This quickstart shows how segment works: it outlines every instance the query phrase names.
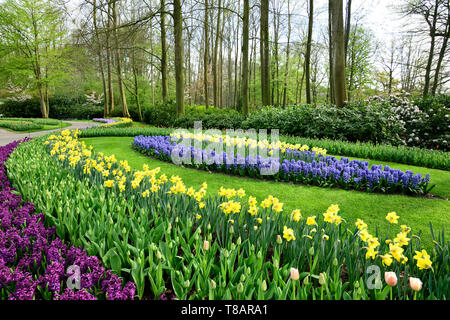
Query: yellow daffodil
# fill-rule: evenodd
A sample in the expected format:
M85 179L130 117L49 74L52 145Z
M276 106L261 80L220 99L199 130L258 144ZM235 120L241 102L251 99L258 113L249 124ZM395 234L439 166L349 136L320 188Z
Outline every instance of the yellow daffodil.
M375 259L378 252L379 251L375 251L374 248L370 247L367 247L369 248L365 248L367 249L366 254L365 256L368 261L369 258L374 259Z
M301 212L299 209L296 209L291 212L291 217L295 222L299 222L302 217Z
M380 256L382 259L382 264L385 266L390 266L392 263L393 262L392 255L391 255L388 253L384 254L386 255L380 255Z
M358 218L356 222L355 223L355 224L359 230L366 229L368 228L366 227L368 227L366 223L364 223L364 221Z
M309 225L317 225L316 220L316 216L311 216L307 218L306 224Z
M108 188L111 188L114 184L114 180L107 180L104 182L104 186Z
M428 269L432 269L432 262L430 259L430 255L425 251L427 250L424 250L420 251L415 251L416 255L413 257L416 261L417 259L417 266L418 266L420 270Z
M283 234L283 238L285 238L288 242L292 240L294 240L296 239L294 235L294 232L292 228L287 228L287 226L284 226Z
M397 224L398 222L399 216L395 213L397 212L390 212L386 217L386 221L387 219L390 223L394 224Z
M396 235L398 236L392 240L400 246L407 246L410 239L411 238L407 238L407 234L402 232Z

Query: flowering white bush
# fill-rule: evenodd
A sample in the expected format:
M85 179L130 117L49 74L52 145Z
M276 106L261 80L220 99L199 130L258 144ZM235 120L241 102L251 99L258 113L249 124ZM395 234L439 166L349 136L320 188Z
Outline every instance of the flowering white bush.
M407 94L401 93L392 95L386 99L379 97L372 97L371 100L382 101L391 104L391 110L395 116L395 121L398 121L404 128L402 139L403 144L412 147L423 147L431 149L448 150L448 142L450 138L450 123L449 119L450 107L450 100L448 96L433 97L412 101Z

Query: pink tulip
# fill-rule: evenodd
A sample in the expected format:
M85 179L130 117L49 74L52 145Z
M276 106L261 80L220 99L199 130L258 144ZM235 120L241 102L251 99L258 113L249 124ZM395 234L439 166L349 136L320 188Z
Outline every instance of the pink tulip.
M207 251L208 249L209 251L209 242L206 240L205 240L203 245L203 249Z
M290 278L294 281L298 280L299 278L299 273L298 269L292 268L290 270Z
M422 283L420 279L412 277L410 277L410 282L409 280L410 286L414 291L420 291L422 288Z
M385 280L388 285L389 286L394 287L392 286L396 286L397 282L397 277L395 272L385 272Z

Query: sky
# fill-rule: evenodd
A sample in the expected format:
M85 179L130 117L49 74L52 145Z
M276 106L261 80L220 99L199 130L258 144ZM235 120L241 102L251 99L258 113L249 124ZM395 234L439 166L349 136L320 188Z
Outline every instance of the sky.
M406 24L405 19L401 19L401 15L394 10L393 5L397 5L402 1L394 0L352 0L352 13L354 17L363 13L364 13L364 17L361 21L365 26L370 28L374 33L378 40L385 40L388 42L396 35L398 36L400 31L405 30L403 25ZM322 8L324 12L320 16L320 20L328 20L326 9L328 6L328 0L316 0L315 4L317 8ZM346 1L344 0L344 8Z
M392 35L402 29L402 23L400 20L400 15L395 13L390 7L394 4L397 4L401 1L395 0L352 0L352 12L364 11L366 15L363 21L371 28L379 40L392 38ZM326 10L328 6L328 0L315 0L315 6L317 11L320 12L315 18L321 22L327 22L328 17ZM73 17L78 14L77 8L81 0L70 0L66 2ZM302 15L306 15L305 0L291 0L291 5L296 7L300 11L304 11ZM344 0L344 7L346 1Z

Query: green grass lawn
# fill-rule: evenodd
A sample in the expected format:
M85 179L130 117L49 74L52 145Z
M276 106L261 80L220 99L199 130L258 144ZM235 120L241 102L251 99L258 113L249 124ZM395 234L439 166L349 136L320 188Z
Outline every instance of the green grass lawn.
M400 195L378 194L316 187L261 180L209 172L177 166L173 164L147 157L131 149L131 143L134 137L101 137L81 139L88 145L92 145L97 152L103 152L108 155L114 154L118 160L127 160L133 168L141 169L144 164L148 164L151 168L160 167L163 174L180 176L187 186L199 188L202 182L207 181L209 194L215 193L221 186L233 188L245 188L247 195L253 195L260 201L270 194L280 199L284 204L284 211L288 212L297 208L301 209L303 216L314 215L319 216L332 204L338 204L341 209L341 216L349 223L353 225L357 218L363 219L369 226L370 231L374 232L377 227L384 232L388 223L384 218L388 212L395 211L400 217L399 224L406 224L413 229L414 234L422 233L422 241L426 247L431 247L431 234L429 225L431 221L435 233L445 227L445 235L447 239L450 235L450 202L446 200L404 196ZM370 163L387 164L393 168L406 169L422 173L430 173L432 182L439 185L431 192L443 197L448 197L450 193L450 172L376 161ZM390 236L399 231L401 227L390 228Z

